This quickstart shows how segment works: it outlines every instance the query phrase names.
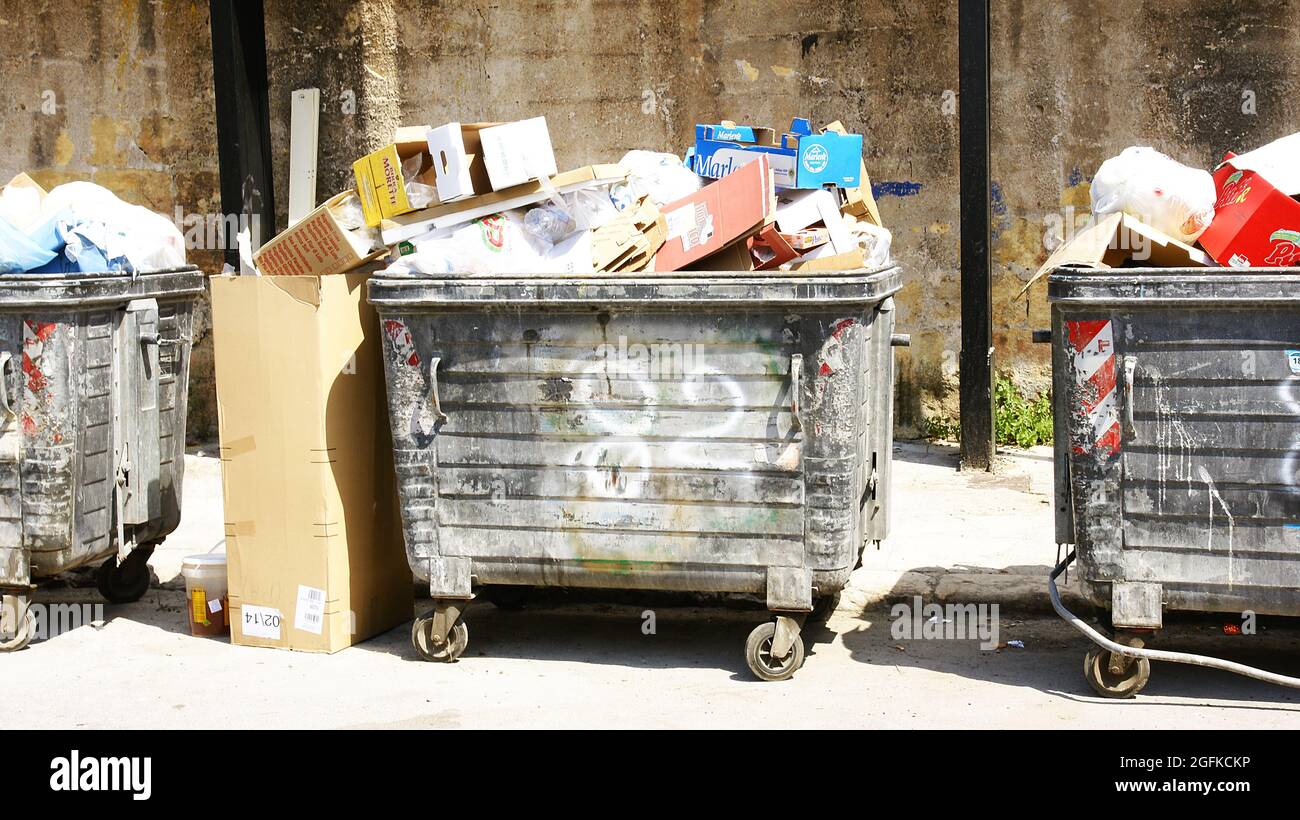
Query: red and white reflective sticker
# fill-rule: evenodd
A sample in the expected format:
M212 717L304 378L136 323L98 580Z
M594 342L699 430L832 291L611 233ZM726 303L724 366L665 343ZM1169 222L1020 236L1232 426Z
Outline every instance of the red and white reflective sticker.
M1117 368L1112 325L1110 320L1066 321L1067 341L1073 360L1073 370L1078 388L1080 407L1089 421L1095 450L1113 454L1119 451L1121 440L1117 387ZM1077 453L1084 453L1087 449L1076 444L1073 450Z

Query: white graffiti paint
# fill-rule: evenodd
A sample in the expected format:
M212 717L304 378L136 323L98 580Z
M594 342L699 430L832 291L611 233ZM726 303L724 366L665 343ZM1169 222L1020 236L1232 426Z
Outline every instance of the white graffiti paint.
M1209 507L1209 520L1207 530L1207 551L1213 551L1214 545L1215 523L1215 514L1214 507L1216 500L1227 520L1227 545L1228 585L1230 589L1234 586L1233 544L1235 521L1228 506L1218 491L1210 474L1202 465L1197 467L1201 481L1205 483L1210 500Z

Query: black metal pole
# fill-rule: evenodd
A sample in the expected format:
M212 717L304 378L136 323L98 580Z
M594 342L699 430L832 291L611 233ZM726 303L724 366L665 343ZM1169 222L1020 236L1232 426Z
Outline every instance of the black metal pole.
M226 236L226 260L237 267L238 257L233 234L238 227L249 226L253 249L257 248L275 234L275 213L273 195L265 35L262 0L210 0L210 17L222 210Z
M990 63L989 8L988 0L959 0L960 201L961 209L960 287L961 297L960 410L962 466L989 470L995 449L994 423L991 310L990 199Z

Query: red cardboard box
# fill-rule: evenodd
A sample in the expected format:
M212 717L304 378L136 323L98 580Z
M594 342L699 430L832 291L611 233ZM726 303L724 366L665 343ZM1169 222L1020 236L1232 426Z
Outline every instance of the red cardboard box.
M1219 264L1231 267L1288 267L1300 263L1300 203L1291 195L1277 188L1256 171L1239 169L1231 163L1236 154L1229 153L1214 175L1217 194L1215 218L1210 226L1199 238L1199 243Z
M727 175L703 187L696 193L665 206L662 211L667 224L667 238L653 260L652 269L658 271L675 271L718 251L734 240L750 232L763 223L774 208L774 187L771 169L766 156L760 156Z

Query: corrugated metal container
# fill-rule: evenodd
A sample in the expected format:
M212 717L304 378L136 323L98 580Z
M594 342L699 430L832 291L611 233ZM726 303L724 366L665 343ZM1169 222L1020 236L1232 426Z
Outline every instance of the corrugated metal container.
M138 275L88 274L63 277L11 275L0 277L0 588L5 594L6 623L0 648L20 648L28 641L26 603L33 577L46 577L106 558L97 576L101 593L113 601L137 600L149 586L147 560L155 544L179 525L191 320L195 298L204 291L202 276L194 267L181 270Z
M429 581L435 614L416 622L412 640L426 658L455 659L468 637L459 611L479 586L514 585L762 593L779 618L756 629L749 661L761 677L786 678L803 661L798 616L842 589L866 542L885 538L888 525L887 493L892 432L892 296L901 286L900 272L892 268L817 278L784 275L685 273L609 279L372 277L369 294L383 322L389 400L408 554L414 573Z
M1062 268L1048 279L1054 341L1053 364L1057 427L1056 446L1057 542L1075 544L1084 591L1108 616L1118 635L1137 640L1162 626L1162 610L1300 615L1300 273L1292 269L1126 269L1083 271ZM1134 684L1121 678L1110 681L1121 688Z

